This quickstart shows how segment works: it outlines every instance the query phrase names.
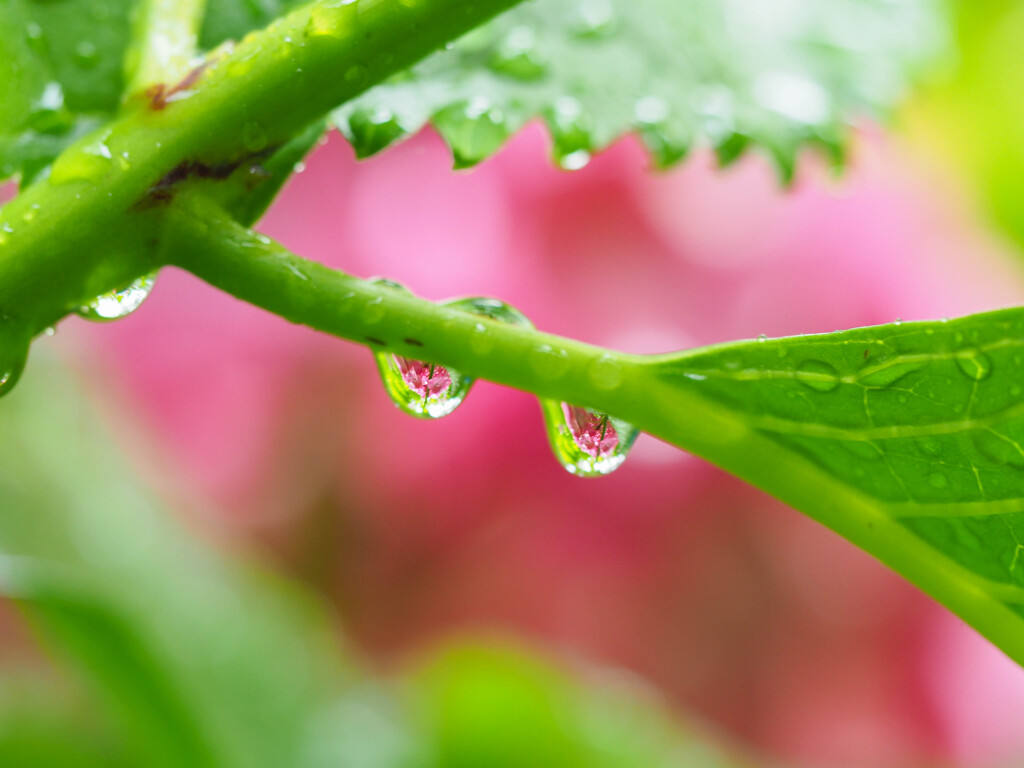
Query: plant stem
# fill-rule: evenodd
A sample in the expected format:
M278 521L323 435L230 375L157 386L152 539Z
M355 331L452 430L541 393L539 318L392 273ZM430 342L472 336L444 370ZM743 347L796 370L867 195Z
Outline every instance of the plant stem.
M265 155L335 107L518 2L514 0L418 0L413 4L388 0L364 0L342 5L336 0L316 0L248 37L233 50L192 74L185 87L165 89L173 98L141 104L101 131L72 146L55 162L50 178L39 181L0 211L0 314L24 319L37 333L96 295L121 287L152 268L159 214L168 197L188 183L220 178Z
M1024 642L1020 618L1006 604L1021 600L1018 591L979 577L935 550L894 518L886 503L858 492L800 454L787 451L736 413L660 375L668 359L676 373L685 355L659 356L629 355L450 309L377 284L366 282L293 255L267 238L253 233L199 199L181 200L168 215L165 242L167 261L190 272L223 291L295 322L383 351L451 367L466 375L609 413L721 467L809 515L882 561L962 617L1017 661L1024 665Z
M199 196L179 200L166 217L164 241L165 262L186 270L227 293L297 323L382 351L451 367L470 377L485 379L552 398L567 400L613 413L634 408L627 382L642 358L610 351L569 339L503 323L427 301L377 283L362 280L291 254L278 244L243 227Z
M136 10L132 42L125 56L125 100L160 82L176 82L186 75L191 66L191 61L195 55L199 30L205 13L206 0L142 0Z

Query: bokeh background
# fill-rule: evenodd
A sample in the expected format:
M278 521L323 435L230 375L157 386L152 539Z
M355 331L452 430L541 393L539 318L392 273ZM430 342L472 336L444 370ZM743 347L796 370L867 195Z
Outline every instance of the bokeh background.
M72 464L100 440L155 499L181 542L157 558L161 534L149 532L146 547L108 588L163 597L181 607L175 631L189 634L198 593L217 588L219 576L172 581L193 554L273 576L325 623L317 637L344 650L363 697L368 680L414 680L429 702L416 711L446 713L434 744L456 744L438 764L537 766L633 763L612 749L571 753L550 746L577 733L552 711L586 700L642 701L665 732L683 731L739 751L744 765L835 766L1010 766L1024 763L1024 672L933 602L835 535L696 458L643 435L620 471L597 481L571 477L551 457L535 399L480 381L455 415L435 423L412 420L390 405L367 350L297 328L168 269L142 310L102 328L71 319L36 347L40 376L68 377ZM959 7L958 56L884 129L865 122L852 137L850 169L838 179L818 157L805 156L793 188L781 191L768 161L753 154L723 172L701 151L676 171L653 175L639 143L628 137L572 175L553 168L544 131L532 125L480 168L456 173L440 138L428 131L363 164L337 134L316 150L259 226L299 253L358 276L388 276L428 299L485 294L508 300L542 329L631 352L659 352L743 338L829 331L896 320L932 319L1024 303L1024 112L1017 52L1024 35L1024 4L987 0ZM40 711L64 701L74 714L89 708L62 656L41 649L32 627L8 601L0 612L1 652L10 706L12 679L49 680ZM380 719L378 705L342 713L353 739L372 732L362 748L315 765L413 765L402 751L415 738ZM109 549L138 547L127 503ZM637 758L637 765L704 765L712 757L671 748L673 763ZM111 558L78 538L70 549L109 570ZM168 564L147 588L134 571L163 556ZM272 644L249 650L255 665L280 666ZM30 378L4 405L31 411ZM623 742L676 738L623 726ZM621 718L618 714L589 722L585 741ZM207 627L213 638L234 614L226 613ZM522 747L533 739L547 745L543 756Z

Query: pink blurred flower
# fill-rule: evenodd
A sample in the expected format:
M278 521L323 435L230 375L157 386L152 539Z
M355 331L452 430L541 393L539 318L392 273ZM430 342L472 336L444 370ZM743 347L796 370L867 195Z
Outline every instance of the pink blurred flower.
M645 674L687 707L780 756L817 765L894 766L948 758L1024 754L1016 727L971 731L972 716L955 694L995 664L1012 683L993 693L992 707L1019 700L1022 672L1001 657L994 662L983 642L877 563L792 511L690 457L643 436L621 470L600 482L573 479L551 459L533 398L480 382L456 414L435 424L408 419L387 402L368 352L287 324L168 271L143 311L94 335L148 420L165 439L177 470L216 500L242 532L272 541L290 565L334 598L354 636L382 659L457 627L499 627L526 634ZM498 156L472 172L455 174L437 136L428 132L363 165L337 137L319 150L269 213L261 228L301 254L358 275L383 274L434 300L456 294L495 295L523 310L542 329L634 352L655 352L746 337L816 332L889 321L954 315L1022 302L1024 280L998 244L986 239L954 193L883 140L863 139L849 177L834 185L812 168L790 192L779 191L767 163L752 157L721 173L701 154L670 175L650 175L637 141L624 140L577 174L559 173L548 164L546 138L532 126ZM956 659L933 650L954 642Z

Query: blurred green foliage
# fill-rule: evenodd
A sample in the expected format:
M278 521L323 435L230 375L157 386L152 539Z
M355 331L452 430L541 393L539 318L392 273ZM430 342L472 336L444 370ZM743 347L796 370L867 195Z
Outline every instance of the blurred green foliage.
M911 115L917 134L931 141L944 160L953 162L974 185L990 209L996 221L1020 244L1024 245L1024 144L1024 70L1020 62L1020 51L1024 38L1024 4L1016 0L951 0L955 21L958 57L946 74L917 105Z
M21 608L66 675L24 668L0 668L0 768L61 766L123 768L282 768L448 768L533 768L686 766L692 768L738 765L720 750L684 732L633 686L582 685L529 654L509 648L463 645L425 658L414 673L401 679L375 679L357 673L323 607L303 589L237 556L226 556L166 512L165 505L140 481L121 455L140 438L132 427L113 434L93 410L88 389L58 361L45 356L33 365L30 382L4 401L0 425L0 590Z

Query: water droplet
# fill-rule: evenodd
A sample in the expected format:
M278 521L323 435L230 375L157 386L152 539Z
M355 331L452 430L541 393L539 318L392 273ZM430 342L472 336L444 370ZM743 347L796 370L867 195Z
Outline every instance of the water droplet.
M386 391L393 401L401 410L418 417L435 419L449 415L460 405L468 393L472 380L445 366L411 359L389 353L374 353Z
M765 334L760 334L756 339L758 343L763 343L767 342L768 338L769 337Z
M507 140L511 132L504 111L492 104L486 97L475 97L466 103L453 105L438 112L433 119L434 124L452 149L455 167L459 169L473 166L495 153Z
M576 17L573 27L573 31L578 37L591 39L609 37L615 30L617 25L617 18L611 0L582 0L576 10Z
M611 354L603 354L589 365L589 374L594 385L600 389L611 390L615 389L621 385L623 380L623 368L621 362Z
M109 171L113 166L112 162L114 155L106 142L110 135L109 128L77 148L71 148L60 155L53 165L49 179L51 184L58 185L74 181L94 181Z
M248 122L243 126L242 135L242 141L247 150L254 153L259 152L266 148L268 142L268 138L266 132L258 123L252 122Z
M553 347L547 344L543 344L534 348L530 354L530 366L541 377L547 379L558 379L567 372L569 365L569 358L567 352L563 349Z
M345 81L353 85L364 83L368 76L368 71L366 67L360 64L356 64L348 68L345 73Z
M798 366L796 378L804 385L819 392L830 392L835 390L840 384L839 374L835 368L827 362L816 360L809 360Z
M360 108L351 113L346 119L339 122L339 127L352 144L358 158L362 159L374 155L409 133L394 113L386 107L380 106L373 108Z
M938 473L931 473L928 478L929 485L936 489L943 489L947 487L948 483L948 479L944 474Z
M973 433L973 441L980 454L993 463L1000 465L1005 465L1024 470L1024 448L1015 440L990 429L983 429Z
M98 53L96 45L89 41L81 41L76 45L73 56L75 63L80 67L84 69L91 69L98 63Z
M992 372L992 363L990 358L983 353L979 352L960 353L956 359L958 367L963 374L976 381L981 381L987 378Z
M591 477L607 475L622 464L639 433L632 425L603 413L590 409L552 400L541 400L546 429L553 452L559 461L568 472L583 477Z
M571 97L562 97L557 100L553 109L548 112L548 124L552 135L554 156L559 166L566 170L579 170L588 164L592 155L592 132L590 119L584 112L579 101Z
M548 67L538 51L536 34L532 28L525 26L517 26L512 29L501 42L488 62L491 69L499 73L521 81L530 81L542 78Z
M24 368L27 359L31 335L28 326L5 317L0 316L0 396L7 394L14 388Z
M88 304L78 308L76 312L87 320L103 322L123 318L134 312L141 306L152 290L155 279L155 273L137 279L124 289L107 293L99 296Z
M500 300L487 297L472 297L446 302L444 306L466 311L498 321L520 327L533 328L533 324L524 314L514 307Z

